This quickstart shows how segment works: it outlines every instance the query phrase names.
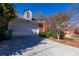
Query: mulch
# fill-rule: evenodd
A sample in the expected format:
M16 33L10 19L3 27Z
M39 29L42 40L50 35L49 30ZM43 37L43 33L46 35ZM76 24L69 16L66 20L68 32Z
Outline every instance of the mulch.
M71 46L79 48L79 40L75 39L67 38L60 40L59 40L52 38L48 38L56 42L60 43Z

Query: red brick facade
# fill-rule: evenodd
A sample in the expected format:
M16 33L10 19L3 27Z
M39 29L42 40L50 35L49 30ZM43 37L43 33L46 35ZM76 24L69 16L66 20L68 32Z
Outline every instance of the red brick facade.
M64 29L65 34L68 35L72 36L77 35L79 35L79 28L66 27ZM46 20L42 20L39 26L39 32L47 32L48 30L48 22Z
M66 27L64 29L65 34L68 35L72 36L77 35L79 35L79 29L76 28Z
M39 26L39 32L47 32L48 28L48 22L46 20L42 20Z

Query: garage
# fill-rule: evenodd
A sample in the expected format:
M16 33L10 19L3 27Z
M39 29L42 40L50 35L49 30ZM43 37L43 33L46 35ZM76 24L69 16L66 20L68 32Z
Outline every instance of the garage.
M20 36L24 35L22 36L27 35L33 36L31 35L37 35L39 32L39 23L38 22L33 20L29 21L28 21L24 19L17 18L15 19L14 20L9 22L9 24L8 28L12 30L13 31L13 35L22 35Z

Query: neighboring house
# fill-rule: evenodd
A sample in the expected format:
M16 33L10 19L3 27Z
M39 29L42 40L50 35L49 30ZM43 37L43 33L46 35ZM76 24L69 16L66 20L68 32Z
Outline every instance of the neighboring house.
M79 35L79 28L71 27L65 27L64 30L65 34L69 36L72 36Z
M65 34L71 36L75 35L76 33L75 32L75 28L67 27L65 27L64 30Z
M76 28L75 31L79 36L79 28Z
M24 32L23 34L26 33L31 35L33 35L33 34L39 34L39 32L46 32L47 31L47 27L46 27L47 26L45 20L42 21L38 21L32 18L32 12L30 10L27 10L24 12L24 15L21 14L18 14L16 12L17 18L13 19L12 21L10 21L10 23L9 23L9 29L12 29L14 32L19 32L20 34L22 34L22 32ZM41 23L42 27L40 26ZM21 33L20 32L21 32Z
M65 34L71 36L79 35L79 13L74 14L73 16L69 21L69 25L66 27L64 29Z

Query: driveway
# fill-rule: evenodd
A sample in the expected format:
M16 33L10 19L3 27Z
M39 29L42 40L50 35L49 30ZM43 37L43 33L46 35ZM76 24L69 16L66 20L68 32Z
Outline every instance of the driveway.
M58 43L55 42L48 39L44 39L46 40L42 40L41 43L34 47L26 49L25 53L24 51L23 54L25 57L26 55L29 56L79 56L79 48L77 48L65 45ZM27 50L28 50L28 51L27 52ZM19 55L19 54L18 53L18 55Z
M79 54L79 48L76 48L69 46L57 43L48 39L44 39L36 35L32 35L34 36L13 36L11 40L4 41L0 42L0 55L3 56L3 55L8 56L17 56L15 55L20 56L58 56L62 55L63 56L68 56L66 55L70 56L75 55L73 56L78 56Z

